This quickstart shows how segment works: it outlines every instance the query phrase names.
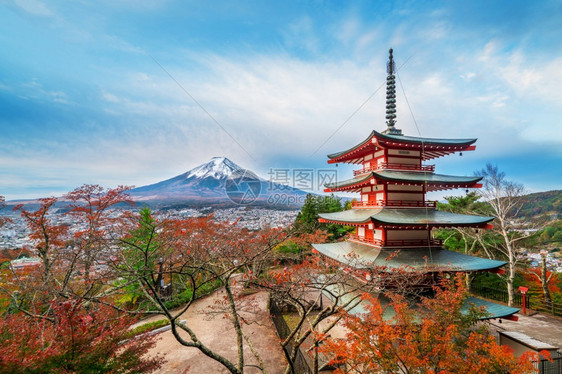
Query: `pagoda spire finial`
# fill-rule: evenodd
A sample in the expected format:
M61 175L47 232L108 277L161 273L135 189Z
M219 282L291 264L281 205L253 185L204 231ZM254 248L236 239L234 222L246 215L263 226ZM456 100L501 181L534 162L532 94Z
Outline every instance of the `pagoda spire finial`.
M386 103L386 110L387 128L382 134L387 134L400 135L402 134L401 130L395 128L396 120L396 105L395 76L394 74L396 70L395 63L393 57L393 50L391 47L389 50L389 60L387 64L387 70L388 76L387 75Z

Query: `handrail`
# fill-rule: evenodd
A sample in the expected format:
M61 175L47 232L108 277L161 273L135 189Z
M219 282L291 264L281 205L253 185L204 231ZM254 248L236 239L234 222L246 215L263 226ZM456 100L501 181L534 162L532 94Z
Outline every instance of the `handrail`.
M355 176L369 172L384 169L393 169L402 170L417 171L430 172L434 172L435 168L435 165L414 165L410 164L390 163L385 162L372 166L354 171L354 176Z
M381 246L383 245L383 241L379 239L371 238L359 237L358 235L354 234L348 234L348 240L356 241L365 243L377 245L377 246Z
M418 239L396 240L388 240L385 242L379 239L360 237L356 234L348 234L348 240L371 244L378 246L391 247L401 247L424 246L442 246L443 241L439 239Z
M411 207L418 207L435 208L437 205L437 201L427 201L405 200L379 200L375 201L356 201L352 202L352 207L361 208L377 207L388 206Z

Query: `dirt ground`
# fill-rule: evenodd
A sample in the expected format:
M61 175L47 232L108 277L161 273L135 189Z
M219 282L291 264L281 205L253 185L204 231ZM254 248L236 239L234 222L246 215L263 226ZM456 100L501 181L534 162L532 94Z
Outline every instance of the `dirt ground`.
M220 307L225 292L221 290L195 302L190 309L178 319L183 320L194 330L200 341L213 350L228 358L232 362L237 363L237 354L236 336L230 319L215 308ZM244 331L262 358L268 373L273 374L282 373L286 362L280 345L278 336L267 309L268 295L264 292L258 292L242 298L241 315L252 323L243 327ZM229 373L223 366L205 355L195 348L182 346L174 337L170 330L158 334L159 340L154 348L150 351L148 355L163 355L167 361L157 373L202 373ZM258 369L250 366L258 363L246 343L244 348L245 366L244 373L263 373ZM157 320L162 317L151 317L141 323Z

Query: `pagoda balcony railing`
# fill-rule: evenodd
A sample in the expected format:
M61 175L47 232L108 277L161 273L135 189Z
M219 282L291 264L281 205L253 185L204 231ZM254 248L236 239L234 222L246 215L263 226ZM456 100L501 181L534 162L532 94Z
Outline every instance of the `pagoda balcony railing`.
M378 246L382 246L383 245L383 241L379 239L361 237L355 234L348 234L348 240L371 244Z
M404 200L385 200L387 201L380 200L375 201L356 201L352 202L352 207L357 208L364 208L389 207L409 207L436 208L437 204L437 201L426 201Z
M354 176L355 176L378 170L385 169L404 170L411 171L434 172L435 168L435 165L414 165L410 164L390 163L380 163L374 166L369 167L354 171Z
M348 234L348 240L364 243L370 244L381 247L415 247L419 246L424 247L428 246L435 247L439 247L443 245L443 240L437 239L416 239L394 240L388 240L384 241L380 239L369 238L361 237L355 234Z

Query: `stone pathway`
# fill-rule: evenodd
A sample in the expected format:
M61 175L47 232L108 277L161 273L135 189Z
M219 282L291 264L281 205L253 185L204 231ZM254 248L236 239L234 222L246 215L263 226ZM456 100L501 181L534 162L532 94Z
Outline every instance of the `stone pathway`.
M224 291L218 291L202 299L197 300L191 308L181 316L179 320L186 320L188 325L193 329L200 340L213 350L228 358L232 362L237 363L237 355L236 336L230 319L224 314L212 310L223 301ZM243 327L245 332L264 361L268 374L279 374L283 373L286 361L279 343L279 339L267 309L268 295L265 291L242 297L245 307L241 314L244 318L254 322ZM229 373L226 368L203 354L196 348L182 346L174 337L170 330L157 335L160 339L148 355L163 355L167 361L158 373L200 374L213 373ZM244 354L246 365L256 365L257 361L245 343ZM263 373L258 368L247 366L244 372L252 374ZM159 317L151 317L141 322L143 323L163 318ZM182 332L182 336L188 336Z

